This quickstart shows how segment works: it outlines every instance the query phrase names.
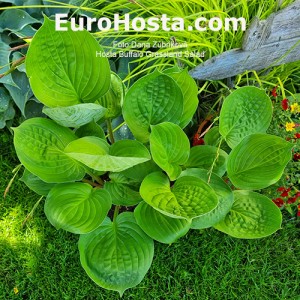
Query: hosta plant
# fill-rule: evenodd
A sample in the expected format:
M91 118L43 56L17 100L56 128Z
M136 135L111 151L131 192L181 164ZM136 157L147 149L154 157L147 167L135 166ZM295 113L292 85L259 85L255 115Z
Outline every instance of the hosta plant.
M46 18L43 25L35 35L29 48L26 60L26 71L34 94L45 106L43 112L50 118L34 118L27 120L14 130L14 145L20 161L25 168L22 180L37 193L46 197L44 211L53 226L79 235L79 249L81 263L87 274L101 287L117 291L122 295L125 290L139 284L151 266L154 252L154 241L169 244L174 242L192 229L196 230L211 227L237 238L261 238L273 233L281 227L281 214L276 205L268 198L257 192L279 180L287 163L291 158L291 144L279 137L266 134L272 115L271 101L264 91L254 87L243 87L233 92L226 98L220 114L218 127L214 127L206 133L206 145L191 147L184 130L198 107L197 86L187 72L176 67L162 72L156 71L139 79L127 91L118 75L110 72L109 63L97 41L87 32L56 32L54 22ZM135 139L115 139L111 120L122 115Z

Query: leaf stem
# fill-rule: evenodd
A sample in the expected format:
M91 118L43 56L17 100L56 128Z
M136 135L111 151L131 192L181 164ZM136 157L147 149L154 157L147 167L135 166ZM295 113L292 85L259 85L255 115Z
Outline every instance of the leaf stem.
M107 119L106 124L107 122L107 126L109 137L109 138L112 144L115 142L114 138L112 125L111 120L112 119Z
M94 181L95 181L102 186L104 185L104 182L101 177L98 176L89 171L87 171L87 174L91 176Z

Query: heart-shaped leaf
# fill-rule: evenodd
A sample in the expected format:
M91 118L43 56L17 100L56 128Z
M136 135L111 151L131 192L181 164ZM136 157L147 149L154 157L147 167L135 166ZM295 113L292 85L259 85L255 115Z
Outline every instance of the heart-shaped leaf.
M167 75L163 74L158 71L157 71L145 76L134 83L132 87L128 91L125 97L123 108L123 115L125 120L136 139L144 143L148 141L150 132L150 125L154 125L167 121L178 124L183 112L183 95L180 88L174 79Z
M248 136L237 146L233 149L228 158L227 169L228 175L233 184L240 189L252 190L265 188L277 182L281 177L285 167L291 158L291 150L293 146L292 144L279 137L265 134L254 134Z
M58 229L62 228L67 231L77 234L84 234L92 231L99 227L105 218L111 206L111 199L109 193L102 189L93 189L90 185L83 183L78 182L74 183L67 183L59 184L52 188L46 199L44 210L49 222Z
M251 191L234 191L234 202L232 208L223 221L214 226L217 229L227 234L237 238L246 238L248 239L265 237L272 234L276 231L281 228L282 215L279 209L268 197Z
M169 122L165 122L157 125L151 126L150 143L150 148L153 159L157 165L163 169L167 173L169 177L172 181L176 179L180 174L182 170L180 166L184 164L188 160L189 156L190 146L189 139L183 131L178 125Z
M245 137L250 134L259 133L265 133L270 124L272 116L272 104L270 99L263 90L250 86L240 88L227 97L225 100L220 113L220 117L219 121L220 125L219 129L221 134L225 139L229 146L233 148Z
M161 213L146 203L142 202L134 209L134 215L137 222L140 227L152 238L162 243L170 244L174 242L181 237L185 235L188 231L190 227L191 223L184 219L177 219L169 217Z
M93 121L96 122L102 118L106 113L107 109L98 104L92 103L84 103L65 107L44 108L42 112L48 116L57 123L63 126L68 127L73 127L77 128Z
M66 106L70 106L84 102L94 102L108 91L110 84L110 70L108 60L104 55L99 55L104 52L97 42L89 32L85 31L72 31L70 27L70 23L64 24L68 31L55 31L55 22L45 17L43 26L38 30L30 44L26 59L26 68L30 81L31 87L35 95L41 102L49 107Z
M171 190L170 182L167 176L160 172L154 172L147 176L146 176L141 185L140 189L140 193L145 202L160 212L170 217L190 220L194 218L212 211L218 204L217 196L211 187L201 179L195 177L189 176L182 177L177 180Z
M203 145L199 146L191 147L189 158L187 162L185 163L185 167L190 168L200 168L208 170L212 169L213 172L220 176L224 175L226 171L226 166L228 155L225 151L216 147L208 145Z
M215 209L208 213L202 216L192 219L191 229L201 229L210 227L224 219L226 215L230 210L232 206L233 202L233 194L230 188L220 177L215 174L211 174L210 179L208 172L202 169L187 169L181 173L180 177L185 176L194 176L203 180L208 183L215 192L217 196L219 201L218 205Z
M14 144L19 160L29 171L43 180L43 181L51 183L70 182L72 181L81 180L85 174L85 167L65 154L63 150L68 144L76 139L76 137L70 129L63 127L48 119L42 118L33 118L25 121L18 127L13 129L14 131Z
M79 241L80 260L83 267L89 276L100 286L107 289L117 291L122 295L126 289L136 286L141 282L151 265L154 252L154 245L153 240L146 235L137 224L132 213L121 213L113 223L107 217L99 228L89 234L81 235Z
M180 121L179 125L181 128L185 128L191 120L198 106L198 88L196 83L193 78L189 74L187 68L183 70L175 67L176 68L171 68L164 71L164 73L168 75L174 79L177 83L181 89L183 94L183 112Z
M98 171L105 171L120 172L135 165L142 163L151 159L148 149L144 145L137 141L133 140L122 140L115 143L109 148L108 144L102 139L94 137L84 137L72 142L65 148L65 152L68 156L73 158L82 163L88 167Z

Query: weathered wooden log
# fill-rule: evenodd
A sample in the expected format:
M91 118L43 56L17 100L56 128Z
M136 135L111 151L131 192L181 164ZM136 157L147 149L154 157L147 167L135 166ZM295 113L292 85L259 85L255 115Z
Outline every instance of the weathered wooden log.
M191 70L190 74L193 78L201 80L217 80L234 76L243 72L253 70L258 71L266 68L300 60L300 1L298 0L281 10L272 14L265 20L254 19L244 36L242 48L230 50L211 58Z

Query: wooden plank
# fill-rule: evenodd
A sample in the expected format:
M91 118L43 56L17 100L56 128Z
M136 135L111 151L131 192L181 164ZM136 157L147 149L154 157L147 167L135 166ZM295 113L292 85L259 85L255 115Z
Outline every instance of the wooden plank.
M284 9L272 14L265 20L254 19L244 36L242 48L230 50L211 58L196 67L190 71L191 76L196 79L203 80L217 80L234 76L244 72L253 70L258 71L266 68L300 60L300 0L297 0Z

